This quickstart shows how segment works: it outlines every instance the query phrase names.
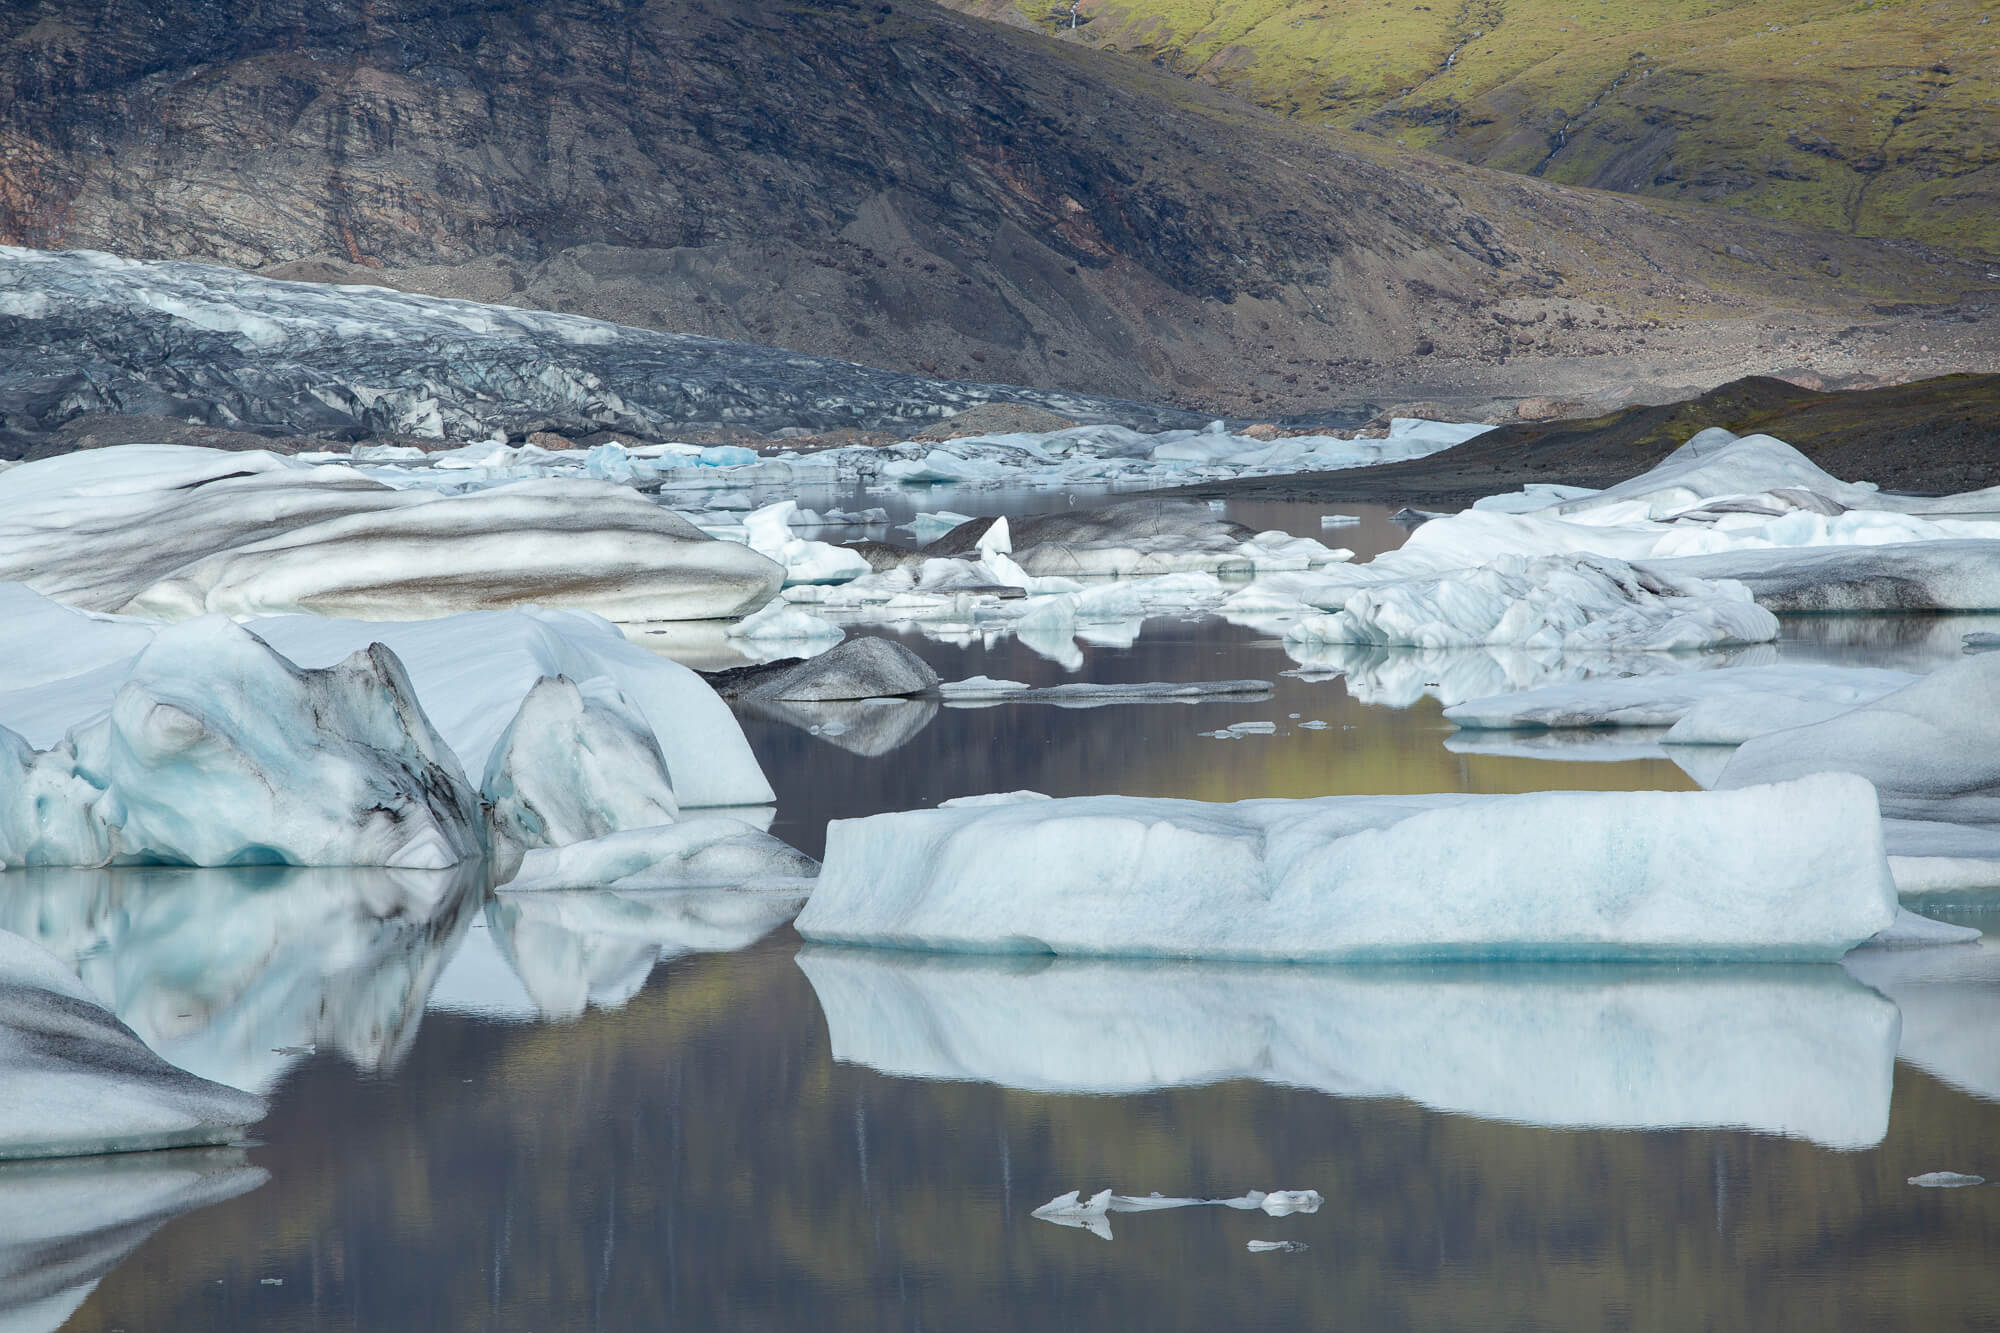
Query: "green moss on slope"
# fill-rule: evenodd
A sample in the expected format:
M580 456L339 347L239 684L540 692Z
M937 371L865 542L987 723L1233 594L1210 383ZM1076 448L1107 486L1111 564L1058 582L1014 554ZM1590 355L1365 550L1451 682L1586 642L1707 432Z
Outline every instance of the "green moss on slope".
M1964 252L2000 255L2000 4L1987 0L1663 0L1643 5L1593 0L1081 0L1076 29L1049 0L944 0L987 15L1011 4L1011 16L1078 42L1146 57L1184 74L1227 85L1264 105L1311 121L1365 130L1470 161L1570 183L1729 206L1864 236L1903 237Z

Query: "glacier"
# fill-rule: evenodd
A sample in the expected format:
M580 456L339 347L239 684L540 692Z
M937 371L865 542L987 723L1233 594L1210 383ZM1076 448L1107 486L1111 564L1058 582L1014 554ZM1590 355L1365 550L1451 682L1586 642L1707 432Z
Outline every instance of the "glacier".
M0 931L0 1063L8 1072L0 1084L0 1159L57 1157L225 1143L265 1116L263 1098L205 1080L162 1061L50 953L18 935Z
M1874 791L1865 780L1837 772L1730 792L1552 792L1513 796L1338 797L1220 803L1108 796L910 811L831 822L821 878L796 927L807 940L933 950L1308 961L1484 959L1697 959L1832 960L1891 924L1897 908Z
M834 1058L902 1078L979 1081L1039 1094L1123 1096L1244 1079L1356 1098L1400 1097L1435 1109L1487 1119L1562 1128L1742 1128L1853 1151L1879 1144L1888 1126L1898 1028L1897 1006L1831 966L1497 965L1342 967L929 955L809 945L797 957L825 1015ZM1876 958L1914 969L1959 953L1951 949L1850 955L1849 969L1871 982Z

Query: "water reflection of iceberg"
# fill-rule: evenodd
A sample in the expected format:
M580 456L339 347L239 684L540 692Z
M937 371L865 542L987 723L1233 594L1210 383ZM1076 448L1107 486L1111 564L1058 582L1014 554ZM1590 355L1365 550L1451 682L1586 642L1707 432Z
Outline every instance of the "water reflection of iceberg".
M161 1225L181 1214L228 1200L263 1184L269 1175L232 1148L184 1150L0 1165L0 1329L8 1333L41 1333L63 1327L99 1281Z
M693 952L727 952L747 947L796 915L806 898L802 893L724 889L627 891L578 890L496 895L485 911L493 942L511 965L543 1018L571 1018L581 1015L587 1007L618 1009L640 990L657 963Z
M1473 699L1605 676L1669 674L1729 667L1767 665L1778 660L1771 645L1695 653L1642 652L1609 654L1568 654L1503 646L1429 649L1286 641L1284 647L1304 674L1343 675L1348 695L1367 705L1407 708L1429 694L1447 706Z
M476 903L484 867L473 863L448 871L278 867L198 869L150 867L8 871L0 898L0 926L37 942L73 967L83 981L161 1057L203 1077L251 1091L268 1091L300 1054L324 1043L365 1069L395 1068L408 1048L445 949L468 919L467 903Z
M1982 1100L2000 1102L2000 1044L1993 1035L2000 1029L2000 943L1990 931L1983 939L1967 944L1921 949L1863 949L1848 956L1841 965L1855 977L1887 995L1899 1007L1902 1022L1898 1054L1908 1062Z
M1245 1078L1351 1096L1397 1096L1456 1113L1545 1126L1618 1128L1739 1127L1853 1150L1879 1143L1887 1127L1898 1022L1896 1007L1833 967L1528 966L1346 969L1084 960L997 960L808 947L798 957L825 1011L835 1058L902 1076L985 1081L1034 1092L1122 1094Z

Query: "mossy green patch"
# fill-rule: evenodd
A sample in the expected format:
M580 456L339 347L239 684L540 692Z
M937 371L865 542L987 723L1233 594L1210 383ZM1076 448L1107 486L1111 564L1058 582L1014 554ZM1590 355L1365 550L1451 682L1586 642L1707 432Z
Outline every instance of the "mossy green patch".
M1145 57L1180 73L1225 85L1273 109L1314 122L1363 130L1470 161L1569 183L1728 206L1859 235L1901 237L1973 254L2000 254L2000 8L1996 0L1656 0L1645 5L1586 0L1082 0L1074 30L1044 0L1014 0L1021 17L1077 42ZM969 10L992 0L945 0Z

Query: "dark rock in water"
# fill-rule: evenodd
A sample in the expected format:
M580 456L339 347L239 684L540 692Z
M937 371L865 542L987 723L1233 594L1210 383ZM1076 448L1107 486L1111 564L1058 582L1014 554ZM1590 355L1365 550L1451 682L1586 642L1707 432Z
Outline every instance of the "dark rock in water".
M708 681L725 699L768 701L836 701L903 697L934 692L940 681L934 670L911 650L889 639L873 636L849 638L827 652L808 659L789 659L710 674Z
M131 261L91 252L0 251L0 423L17 436L52 431L84 413L140 413L241 430L282 430L337 439L399 435L466 440L554 431L573 438L611 429L654 441L695 429L883 426L922 423L998 400L1034 404L1073 419L1158 429L1202 424L1206 418L1175 409L1058 392L932 379L744 343L639 329L588 319L364 288L281 282L215 266Z

